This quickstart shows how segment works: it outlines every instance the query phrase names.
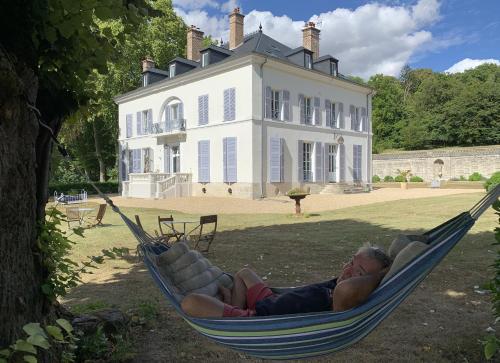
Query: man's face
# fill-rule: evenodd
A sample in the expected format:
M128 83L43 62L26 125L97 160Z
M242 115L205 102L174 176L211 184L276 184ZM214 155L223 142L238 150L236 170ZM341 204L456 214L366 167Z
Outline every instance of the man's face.
M381 266L379 262L372 258L368 257L365 253L359 252L353 256L349 262L344 265L341 273L337 280L337 283L350 278L360 276L372 274L381 271Z

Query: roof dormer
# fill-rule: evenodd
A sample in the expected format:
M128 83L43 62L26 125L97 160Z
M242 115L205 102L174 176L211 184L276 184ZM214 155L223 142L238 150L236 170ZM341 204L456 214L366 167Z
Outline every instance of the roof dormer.
M172 61L169 62L169 78L172 78L189 71L195 68L199 67L199 63L191 60L179 57L175 57Z
M298 47L298 48L293 49L287 53L285 55L289 61L293 63L303 67L307 69L312 69L313 67L313 52L310 50L306 48L302 47Z
M213 64L223 60L229 56L233 54L233 52L227 49L213 45L210 45L200 51L201 57L201 67L205 67L211 64Z
M313 68L323 73L329 74L329 75L337 77L338 75L338 59L337 59L330 55L327 55L320 57L313 62Z

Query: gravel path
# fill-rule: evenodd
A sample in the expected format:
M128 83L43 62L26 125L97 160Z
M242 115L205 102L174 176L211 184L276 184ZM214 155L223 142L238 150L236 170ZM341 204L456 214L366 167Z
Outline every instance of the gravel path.
M152 199L124 198L114 195L113 200L117 206L124 207L153 208L171 210L192 214L212 214L279 213L294 213L294 202L285 196L255 200L242 199L231 197L191 197L164 199L158 200ZM466 193L482 193L477 189L432 189L420 188L404 190L393 188L382 188L369 193L349 194L312 194L301 202L302 212L307 213L340 209L349 207L396 200L442 196ZM102 202L101 198L89 198L89 201Z

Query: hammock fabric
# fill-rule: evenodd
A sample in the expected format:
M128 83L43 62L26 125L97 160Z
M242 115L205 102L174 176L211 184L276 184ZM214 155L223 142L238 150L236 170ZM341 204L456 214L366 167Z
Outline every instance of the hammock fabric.
M218 343L256 357L271 359L295 359L327 354L346 348L360 340L368 334L406 298L416 287L462 238L485 210L495 202L500 194L500 184L480 200L470 211L462 213L448 221L425 233L429 238L430 247L376 289L365 303L360 306L344 312L329 312L242 318L193 318L184 313L175 297L173 288L162 277L152 258L166 251L169 247L157 243L154 238L147 234L112 205L121 216L140 243L138 247L153 278L167 298L180 314L195 330Z

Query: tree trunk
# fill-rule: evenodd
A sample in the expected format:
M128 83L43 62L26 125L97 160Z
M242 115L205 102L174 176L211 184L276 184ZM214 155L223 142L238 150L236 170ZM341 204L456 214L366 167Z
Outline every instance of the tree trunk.
M26 106L36 104L38 88L37 78L31 70L13 56L0 48L0 130L0 292L0 347L6 346L14 341L22 331L22 326L29 322L42 322L48 311L50 304L40 287L46 276L46 271L42 264L42 260L36 244L37 234L37 217L42 216L45 203L39 201L40 170L44 166L37 165L37 140L39 132L38 124L34 112Z
M93 132L94 136L94 142L96 155L99 165L99 181L101 182L105 182L106 180L106 168L104 160L102 153L102 147L100 138L100 134L98 130L97 124L98 120L96 120L96 119L92 121Z

